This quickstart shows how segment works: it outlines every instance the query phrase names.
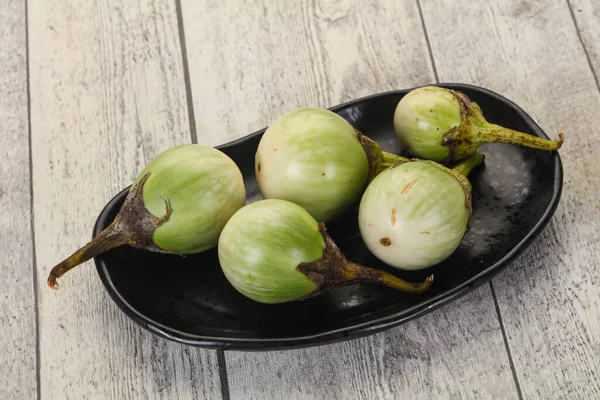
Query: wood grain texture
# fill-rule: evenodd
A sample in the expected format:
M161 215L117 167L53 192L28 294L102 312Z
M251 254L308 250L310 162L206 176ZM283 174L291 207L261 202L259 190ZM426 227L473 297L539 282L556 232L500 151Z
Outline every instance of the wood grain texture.
M598 261L600 257L600 215L597 197L600 192L600 165L597 161L600 119L600 97L566 1L493 1L479 4L467 1L438 0L423 2L423 11L440 80L469 82L485 86L510 98L532 115L551 137L565 131L567 141L560 151L565 169L563 196L555 216L544 232L514 265L494 280L494 284L523 398L562 399L591 399L600 397L600 270ZM448 19L447 24L438 24L440 18ZM447 26L461 27L448 31Z
M182 6L199 142L215 145L239 137L265 126L281 114L301 106L332 106L351 99L382 91L410 87L435 81L416 3L387 1L287 2L271 2L265 7L257 1L239 7L235 1L213 2L183 0ZM488 286L447 309L439 311L424 319L373 337L331 346L287 352L252 353L226 352L226 358L231 397L236 399L325 398L431 398L476 398L485 392L500 398L516 398L511 370Z
M267 126L276 117L295 108L305 106L330 107L345 101L386 90L399 89L429 82L433 79L425 42L416 6L413 2L339 0L335 1L265 2L253 0L242 3L232 0L216 2L205 0L181 0L198 137L199 142L211 145L221 144Z
M569 0L569 4L579 33L591 65L595 73L596 84L598 84L600 77L600 3L593 0Z
M394 329L368 337L324 347L274 352L265 357L250 353L226 353L231 397L235 399L365 399L477 399L481 398L518 399L517 392L512 380L508 360L489 289L486 285L443 309Z
M25 14L24 2L17 0L8 0L0 3L0 97L0 118L2 125L0 136L0 212L0 268L7 279L0 295L0 350L1 357L0 376L0 399L35 398L37 389L36 378L36 348L35 305L32 275L33 271L33 259L31 223L30 182L27 89L27 68Z
M216 399L221 397L216 352L190 348L171 343L141 329L121 313L106 294L91 262L77 268L61 279L62 290L54 292L45 285L50 267L90 239L94 220L109 199L132 181L146 163L159 152L175 145L190 142L190 137L179 36L174 2L109 0L73 4L59 0L31 0L29 4L32 145L36 249L38 259L41 369L41 395L43 399Z

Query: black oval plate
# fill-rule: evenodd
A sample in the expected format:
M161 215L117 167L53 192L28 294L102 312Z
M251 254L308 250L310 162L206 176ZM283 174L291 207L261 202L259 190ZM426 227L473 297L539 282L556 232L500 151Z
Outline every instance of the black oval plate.
M430 292L420 296L403 294L387 288L365 285L354 285L338 288L310 300L279 305L264 305L247 299L230 286L220 269L216 249L186 257L157 254L125 246L110 251L95 259L98 272L111 297L128 316L147 329L171 340L197 346L246 350L284 349L322 344L371 334L400 324L438 308L487 282L517 256L548 223L559 201L562 185L562 166L557 152L538 151L505 144L491 144L479 148L486 155L485 166L476 170L470 177L473 187L473 214L469 228L460 247L449 259L425 271L403 272L388 267L370 254L359 235L356 206L328 225L328 232L351 260L371 267L385 269L408 280L418 281L433 272L436 278ZM381 144L384 150L407 155L395 137L392 121L396 104L410 89L373 95L331 108L358 129ZM547 137L539 126L519 107L496 93L474 86L459 84L441 84L446 87L463 91L481 106L487 119L491 122L542 137ZM254 155L264 129L246 137L218 147L238 164L244 176L249 203L261 199L254 175ZM94 237L114 219L127 193L127 188L109 202L100 215L94 228Z

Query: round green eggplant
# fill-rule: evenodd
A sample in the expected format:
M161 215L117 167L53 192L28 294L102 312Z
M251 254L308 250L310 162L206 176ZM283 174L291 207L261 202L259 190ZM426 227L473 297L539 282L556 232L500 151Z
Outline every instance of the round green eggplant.
M266 199L283 199L296 203L304 208L319 222L329 221L339 216L354 202L358 200L368 181L375 174L403 159L392 154L383 152L378 145L354 129L352 125L336 113L321 108L303 108L288 113L280 117L269 126L260 141L255 158L255 173L261 195Z
M497 142L508 143L543 150L556 150L560 148L564 140L564 135L560 134L558 140L553 141L513 130L491 123L486 120L480 107L462 92L434 86L427 86L412 90L401 99L396 107L393 119L395 131L398 138L414 156L423 159L432 160L447 164L457 162L471 157L482 144Z
M392 167L375 178L364 192L359 208L359 226L362 238L372 254L387 264L402 270L419 270L435 265L450 256L459 246L465 233L472 210L471 205L471 185L466 177L470 170L483 161L483 156L478 152L474 156L458 164L453 170L431 161L415 160Z
M191 144L171 148L157 155L144 169L135 180L129 193L115 220L90 242L57 265L52 269L48 278L48 285L52 288L57 288L57 279L76 266L110 249L125 244L151 251L183 255L201 252L217 245L220 233L231 216L245 204L246 194L242 174L234 161L217 149L197 144Z

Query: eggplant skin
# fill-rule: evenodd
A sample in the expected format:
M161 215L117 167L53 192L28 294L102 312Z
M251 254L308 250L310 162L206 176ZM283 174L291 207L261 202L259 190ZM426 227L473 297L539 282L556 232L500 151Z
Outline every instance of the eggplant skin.
M268 199L256 202L244 207L233 216L227 224L220 237L218 251L220 264L225 276L238 292L255 301L268 304L281 303L297 300L314 292L318 285L297 269L300 264L316 261L322 258L325 247L325 242L317 222L305 209L288 201L276 199Z
M363 195L359 208L359 226L362 237L370 251L378 258L389 265L404 270L418 270L430 267L446 259L458 248L466 231L468 221L471 214L470 185L466 179L460 180L451 171L427 161L413 161L392 168L382 173L373 180Z
M339 115L327 110L315 108L301 108L281 116L268 127L260 141L255 158L255 171L257 181L262 197L266 199L283 199L296 203L304 208L319 222L327 222L339 216L358 199L364 189L369 173L369 162L364 149L352 125Z
M396 135L402 144L414 155L419 158L443 162L450 157L450 149L443 144L445 135L458 129L463 121L463 114L460 100L454 95L452 91L436 87L423 87L411 91L401 99L396 108L393 121Z
M163 249L184 254L198 253L216 246L220 233L231 216L245 204L246 193L242 174L235 162L221 151L204 145L190 144L175 147L161 153L153 159L137 177L132 187L146 174L151 173L143 188L143 198L146 209L158 219L166 214L165 200L170 203L172 213L168 221L157 228L152 236L156 245Z

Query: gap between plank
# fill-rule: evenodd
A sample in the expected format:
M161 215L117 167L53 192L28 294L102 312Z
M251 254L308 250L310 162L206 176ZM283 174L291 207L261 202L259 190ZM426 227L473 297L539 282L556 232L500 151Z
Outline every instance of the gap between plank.
M588 51L584 43L572 6L569 0L567 0L567 5L569 9L570 14L574 24L575 30L584 52L587 60L588 65L594 78L598 90L600 93L600 82L598 77L595 71Z
M513 378L517 391L519 400L523 400L523 397L513 360L508 340L504 326L500 310L498 301L496 296L494 286L491 280L489 283L497 316L500 326L504 342L505 348L507 353L512 374Z
M221 384L222 400L230 400L230 394L227 374L226 359L225 360L224 350L218 348L217 353L217 357L219 369L219 372Z
M24 5L25 21L24 25L25 31L26 61L26 84L27 106L27 118L29 162L30 218L31 239L32 247L32 270L35 328L35 333L36 341L35 345L36 359L36 387L37 385L36 396L37 400L41 400L41 382L40 329L38 286L37 261L36 252L34 204L33 175L32 133L31 124L31 100L30 77L29 37L29 25L28 0L24 0Z
M433 55L432 49L428 35L421 7L419 0L416 0L416 2L421 22L422 27L426 42L430 59L433 72L436 83L439 83L439 78Z
M181 0L175 0L177 19L178 22L179 40L181 48L182 63L186 93L186 97L188 109L188 118L189 122L191 139L192 143L197 144L198 142L198 138L196 129L195 116L190 76L184 28L182 12Z
M191 139L192 143L198 144L198 140L196 128L194 107L189 68L182 12L181 0L175 0L177 18L182 60L182 64L186 93L186 97L188 109L188 118L189 122ZM230 400L230 396L225 356L223 350L217 350L217 359L221 388L222 400Z

